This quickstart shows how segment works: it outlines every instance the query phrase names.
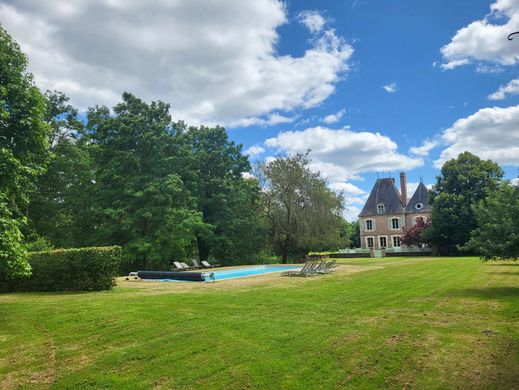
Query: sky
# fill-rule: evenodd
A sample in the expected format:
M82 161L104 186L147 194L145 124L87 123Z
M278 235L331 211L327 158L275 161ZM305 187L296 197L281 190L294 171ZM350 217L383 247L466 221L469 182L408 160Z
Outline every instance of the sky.
M62 90L81 111L97 104L114 106L126 90L148 101L161 100L170 103L173 118L195 125L225 125L232 140L242 144L251 161L267 160L284 153L310 152L312 169L320 171L332 188L345 194L348 219L355 219L377 177L398 177L400 171L406 171L410 197L419 180L432 185L443 163L466 150L499 163L510 180L518 177L519 158L519 34L511 42L506 36L519 29L519 0L287 0L213 0L56 0L52 1L0 0L0 23L16 39L29 59L29 67L39 88Z

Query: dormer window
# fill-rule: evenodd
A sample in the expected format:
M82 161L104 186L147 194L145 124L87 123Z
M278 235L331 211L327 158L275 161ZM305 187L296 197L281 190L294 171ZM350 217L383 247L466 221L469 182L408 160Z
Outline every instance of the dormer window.
M421 210L423 207L423 203L418 203L415 205L415 209L417 210Z
M383 204L378 204L377 207L377 213L380 214L384 214L385 212L385 205Z

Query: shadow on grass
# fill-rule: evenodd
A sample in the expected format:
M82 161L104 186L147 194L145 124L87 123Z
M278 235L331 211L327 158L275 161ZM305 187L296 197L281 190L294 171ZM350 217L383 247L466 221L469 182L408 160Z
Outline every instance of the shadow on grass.
M512 297L519 298L519 287L489 287L485 288L474 288L460 289L450 290L447 294L453 297L480 298L478 299L506 299Z
M496 266L500 267L504 266L519 267L519 262L515 262L517 263L487 263L484 265L491 266Z
M517 272L510 271L498 272L488 272L485 274L499 275L508 276L512 275L519 276L519 270L518 268Z

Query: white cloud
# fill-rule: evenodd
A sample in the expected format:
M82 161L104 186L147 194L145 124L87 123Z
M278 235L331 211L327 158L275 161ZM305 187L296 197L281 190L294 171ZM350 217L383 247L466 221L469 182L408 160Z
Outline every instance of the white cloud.
M519 93L519 79L513 79L506 85L501 85L497 91L488 96L488 99L493 100L501 100L505 99L508 95L514 95Z
M464 151L468 151L477 155L483 159L490 159L504 165L519 165L519 106L505 107L507 108L494 107L481 109L471 116L457 120L451 127L444 131L441 137L443 142L449 146L442 151L439 159L435 161L435 166L440 167L446 161L450 159L455 158Z
M285 116L275 113L266 118L255 117L244 118L227 124L231 127L248 127L253 125L266 126L270 126L285 123L291 123L297 119L297 116L289 117Z
M510 182L513 186L519 186L519 178L513 178L515 179L511 179Z
M335 191L339 192L343 192L346 195L364 195L365 191L358 187L350 183L342 182L335 182L330 184L330 188Z
M361 172L382 172L411 169L423 164L423 160L419 158L414 158L398 153L397 144L388 137L377 133L363 131L359 132L352 131L346 128L336 130L320 127L315 127L300 131L293 131L281 132L274 138L267 139L264 144L270 148L276 148L279 152L294 153L303 153L310 149L312 161L311 165L312 169L322 172L323 176L331 182L342 182L352 179L358 179Z
M249 155L247 156L253 157L261 154L265 152L265 149L262 147L257 145L253 145L244 151L244 154Z
M59 89L69 95L76 106L83 108L96 104L112 105L118 102L123 91L129 91L148 101L158 99L171 103L173 117L195 123L230 125L245 119L263 121L269 126L276 113L281 116L296 109L306 109L318 105L335 91L335 85L349 70L348 62L353 52L353 48L331 29L324 29L314 36L304 54L298 57L277 54L277 46L280 39L277 29L288 21L284 3L279 0L222 0L215 2L200 0L153 1L123 0L94 0L46 1L16 0L0 3L0 22L19 43L29 58L29 70L34 73L37 85L45 89Z
M396 82L392 82L392 83L385 85L382 88L387 92L391 94L395 93L397 89L397 85Z
M346 109L342 109L334 114L332 114L328 115L323 118L322 121L327 124L332 124L337 122L341 120L344 115L346 111Z
M354 206L349 205L351 206L346 206L346 207L343 213L343 218L351 222L354 221L358 220L358 216L362 210L358 207Z
M519 47L518 42L510 42L506 37L512 32L517 31L517 26L519 26L519 0L497 0L490 6L491 12L482 19L473 22L457 31L450 43L441 48L441 52L445 62L442 66L443 69L452 69L456 67L470 63L472 61L486 61L502 65L513 65L519 61Z
M410 148L410 153L419 156L428 156L429 152L433 149L439 145L439 141L436 139L426 139L421 146L416 147L416 146Z
M312 33L316 33L322 31L326 23L325 18L317 11L313 11L307 10L299 13L298 18L301 24L302 24Z

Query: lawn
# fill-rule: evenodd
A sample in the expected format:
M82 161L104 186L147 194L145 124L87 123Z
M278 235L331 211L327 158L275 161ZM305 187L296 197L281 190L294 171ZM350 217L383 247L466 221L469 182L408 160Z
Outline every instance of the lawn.
M269 275L209 284L122 282L113 291L96 293L0 294L0 389L21 387L42 388L241 388L293 389L304 388L416 388L487 388L500 389L519 388L519 263L483 263L476 258L387 258L383 259L344 259L340 270L332 275L302 279Z

